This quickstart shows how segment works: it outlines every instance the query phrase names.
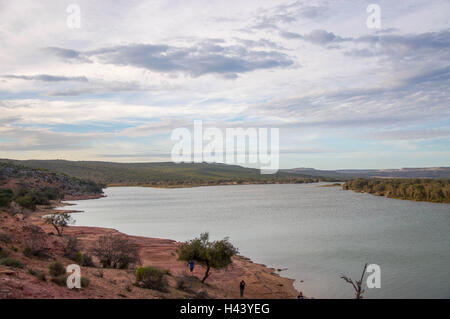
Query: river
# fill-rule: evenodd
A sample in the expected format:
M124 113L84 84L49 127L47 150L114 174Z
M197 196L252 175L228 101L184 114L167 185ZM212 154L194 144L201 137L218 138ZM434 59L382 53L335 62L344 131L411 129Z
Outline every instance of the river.
M381 270L381 288L366 289L365 298L450 298L450 205L398 200L343 190L339 187L321 187L317 184L287 184L283 185L251 185L217 186L171 189L128 187L105 188L106 198L68 202L77 205L73 208L85 212L73 214L77 225L107 227L116 229L127 234L174 239L180 241L191 239L206 231L210 233L212 239L220 239L226 236L239 248L240 253L255 261L281 270L280 275L296 279L295 286L306 295L318 298L352 298L353 291L350 285L338 277L342 273L358 280L365 262L379 265Z

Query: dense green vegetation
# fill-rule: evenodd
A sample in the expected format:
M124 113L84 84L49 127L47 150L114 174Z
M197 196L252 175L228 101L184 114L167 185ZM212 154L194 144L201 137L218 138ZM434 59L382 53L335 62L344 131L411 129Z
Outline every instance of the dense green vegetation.
M386 196L392 198L405 199L407 200L422 201L444 203L450 203L450 179L354 179L343 184L343 189L369 193L381 196Z
M14 192L13 190L8 188L0 189L0 207L6 208L10 206L11 202L15 202L20 206L28 209L35 210L37 205L48 205L50 200L60 199L60 197L58 189L53 189L48 187L44 187L41 191L35 190L31 190L24 187L20 187L19 189Z
M88 179L97 182L112 185L136 185L180 187L187 186L205 185L226 184L233 183L237 184L256 183L297 183L325 181L334 181L334 179L283 172L271 175L262 175L259 169L247 168L235 165L216 164L206 163L183 163L177 164L169 162L159 163L124 163L81 161L49 160L28 160L26 161L10 161L15 164L19 164L35 168L42 168L53 171L62 173L82 179Z
M14 195L12 190L10 189L0 189L0 207L8 207L10 204L12 200Z
M49 205L51 200L57 200L62 199L67 195L73 196L92 195L101 194L104 185L89 180L85 180L59 173L52 172L45 169L39 169L27 167L20 164L13 163L12 161L0 161L0 207L9 207L12 201L24 208L34 210L37 205Z

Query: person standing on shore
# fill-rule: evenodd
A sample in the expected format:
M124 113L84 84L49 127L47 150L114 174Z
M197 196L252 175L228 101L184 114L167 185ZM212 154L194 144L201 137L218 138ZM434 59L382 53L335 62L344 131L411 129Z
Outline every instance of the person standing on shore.
M303 300L304 298L304 297L302 293L303 292L300 292L297 298L298 299L299 299Z
M193 272L195 264L194 265L194 261L190 260L192 261L189 261L189 267L191 274Z
M244 295L244 291L246 284L244 280L243 279L240 283L240 297L242 298Z

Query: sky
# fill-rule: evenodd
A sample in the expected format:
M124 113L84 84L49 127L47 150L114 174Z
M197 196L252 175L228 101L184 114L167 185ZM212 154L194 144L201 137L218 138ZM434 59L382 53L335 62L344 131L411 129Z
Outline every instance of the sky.
M169 161L172 147L171 132L180 127L192 128L194 120L202 120L204 127L231 128L280 128L280 168L307 167L322 169L427 167L450 166L450 0L373 1L352 0L266 1L165 0L161 1L16 1L0 0L0 158L91 160L128 162ZM373 12L366 10L370 4L377 4L380 11L380 28L366 22ZM74 19L72 3L80 9L79 26Z

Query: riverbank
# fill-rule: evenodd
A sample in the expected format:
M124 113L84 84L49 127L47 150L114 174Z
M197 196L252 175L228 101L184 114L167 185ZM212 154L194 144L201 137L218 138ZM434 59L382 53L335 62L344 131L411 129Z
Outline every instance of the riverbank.
M341 187L345 190L352 190L356 192L371 194L377 196L383 196L391 198L421 202L444 203L450 203L450 179L420 179L357 179L345 182Z
M90 267L81 267L83 277L87 277L90 281L89 287L78 291L58 286L49 281L39 281L30 271L48 273L48 267L54 259L60 261L65 265L75 263L62 255L66 239L55 235L52 226L44 223L42 216L61 211L60 208L65 204L60 202L54 202L51 207L39 207L37 211L27 217L19 216L11 216L5 212L0 212L0 217L2 221L2 232L11 238L9 245L16 248L10 252L12 257L18 260L23 264L24 268L11 268L0 266L0 298L93 298L97 299L106 298L239 298L239 281L244 280L247 284L245 298L279 298L288 299L295 298L298 294L293 285L294 280L279 276L273 268L269 268L264 265L254 263L248 258L241 256L234 257L232 265L226 270L213 271L205 285L199 281L205 270L200 266L196 266L192 274L187 272L187 266L184 262L178 261L176 251L179 243L169 239L153 238L128 235L113 229L94 227L71 226L64 230L64 237L71 236L77 238L80 246L80 251L89 252L100 237L109 234L117 235L127 239L138 249L142 265L149 265L168 270L168 280L169 288L167 292L145 289L134 286L134 270L103 269ZM47 260L25 257L23 253L29 239L29 227L39 227L45 235L45 242L50 247L51 258ZM189 289L180 289L178 282L183 278L187 278L190 283Z
M119 183L107 183L105 187L142 187L165 188L187 188L207 186L216 186L239 185L262 185L285 184L295 184L314 183L318 183L322 180L317 180L307 181L303 179L294 179L290 180L262 181L242 181L214 182L185 183L172 183L174 184L166 183L141 183L137 182Z

